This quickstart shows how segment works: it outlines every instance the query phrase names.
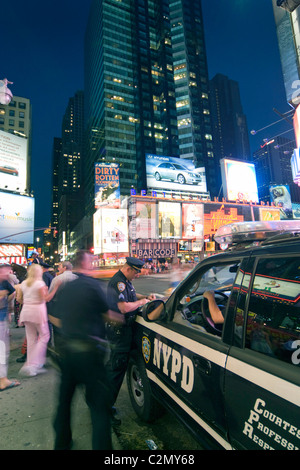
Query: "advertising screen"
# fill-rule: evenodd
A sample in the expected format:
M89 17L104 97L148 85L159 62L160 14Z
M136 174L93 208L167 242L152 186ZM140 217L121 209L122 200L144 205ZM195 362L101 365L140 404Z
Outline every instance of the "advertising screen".
M127 209L112 209L106 208L104 209L99 209L94 215L94 254L107 253L129 253L128 230L128 213Z
M255 168L254 164L242 161L225 159L221 159L220 162L222 178L223 192L225 198L229 201L246 201L259 202Z
M164 202L159 202L158 206L159 216L159 235L161 238L174 237L181 237L181 207L180 203Z
M135 222L136 230L136 238L156 238L156 204L152 202L153 203L147 202L139 202L139 200L136 204L136 218Z
M294 114L293 122L294 124L294 129L296 140L296 144L297 148L300 148L300 105L298 105Z
M27 139L13 135L7 132L0 131L0 189L6 189L14 191L23 192L27 187Z
M35 202L34 198L7 193L0 192L0 243L16 243L31 244L33 243L34 227L34 216Z
M194 161L172 157L147 154L146 157L146 163L147 185L148 189L172 190L175 191L194 192L199 193L207 191L205 167L195 168Z
M293 180L295 184L300 185L300 150L298 147L296 150L295 148L291 159L291 164Z
M292 203L293 218L296 219L300 219L300 204Z
M211 241L214 235L219 228L224 225L230 224L236 222L240 222L247 221L251 220L251 210L249 206L239 206L219 204L205 204L204 223L204 236Z
M185 238L195 239L200 240L198 239L203 239L203 223L204 225L203 215L204 213L203 204L194 204L182 203L182 237Z
M260 220L263 221L271 221L280 220L280 210L275 208L271 208L269 207L267 208L259 208Z
M291 199L290 190L288 185L271 185L269 188L271 201L279 208L280 212L280 216L281 220L293 218L292 205Z
M178 243L178 252L183 252L190 251L192 248L192 242L188 240L180 240Z
M119 168L119 164L115 163L95 163L95 208L97 209L101 207L110 207L115 209L120 207L120 189Z

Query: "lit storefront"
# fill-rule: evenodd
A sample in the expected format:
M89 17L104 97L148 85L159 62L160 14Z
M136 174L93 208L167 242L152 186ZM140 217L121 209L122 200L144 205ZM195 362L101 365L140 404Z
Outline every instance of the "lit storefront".
M1 244L0 247L0 264L11 264L26 265L27 263L27 259L25 255L26 251L26 249L25 245L19 244Z
M131 255L143 259L159 260L163 258L169 261L179 258L183 262L196 262L220 250L213 237L219 227L230 223L244 221L279 220L279 209L271 205L253 203L229 203L225 201L203 201L199 198L164 198L160 196L148 196L144 194L140 196L136 195L130 197L128 203L129 235L129 251Z

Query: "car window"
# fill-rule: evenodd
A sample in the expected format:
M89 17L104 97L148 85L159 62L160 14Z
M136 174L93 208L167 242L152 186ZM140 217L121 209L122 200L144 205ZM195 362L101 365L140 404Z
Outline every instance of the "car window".
M245 347L261 353L295 365L299 365L300 351L300 258L287 258L286 257L273 259L260 259L257 266L251 292L248 310Z
M213 326L211 329L203 317L203 308L205 308L205 317L210 317L208 306L204 300L204 306L202 303L204 291L213 291L216 302L219 309L224 317L226 307L239 267L239 263L232 263L226 264L210 265L208 269L199 271L189 279L185 280L183 286L179 291L174 314L173 322L183 324L192 328L196 328L211 334L218 334L222 329L221 325L215 332Z

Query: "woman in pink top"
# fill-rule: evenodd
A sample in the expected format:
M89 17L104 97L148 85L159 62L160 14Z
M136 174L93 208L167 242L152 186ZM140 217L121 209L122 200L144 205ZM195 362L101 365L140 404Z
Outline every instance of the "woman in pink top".
M27 376L33 376L46 371L43 367L46 361L47 346L50 336L48 322L46 303L47 299L48 289L42 278L43 272L42 267L36 263L29 266L26 280L21 283L17 291L17 300L23 304L19 322L25 325L25 329L27 342L27 361L21 369L20 374Z

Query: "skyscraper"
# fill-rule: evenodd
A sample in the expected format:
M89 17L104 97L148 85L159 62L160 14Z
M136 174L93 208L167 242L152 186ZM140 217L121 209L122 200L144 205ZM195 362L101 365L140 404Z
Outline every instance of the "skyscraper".
M59 201L58 192L59 187L58 176L59 163L61 158L62 142L62 138L54 138L53 146L52 161L52 203L51 226L58 228L58 205Z
M216 165L213 147L212 127L209 94L209 84L202 10L200 0L170 0L170 16L174 74L179 141L180 157L193 160L197 167L205 166L208 189L212 195L217 195L218 187L216 176Z
M166 0L127 0L121 1L93 0L86 32L85 45L85 102L86 146L84 172L86 213L92 215L94 208L94 164L98 161L117 161L120 165L120 181L122 194L129 194L131 188L146 189L145 157L147 153L192 159L199 166L205 166L209 177L214 183L215 173L209 102L209 92L201 6L200 0L191 1L183 0L177 2ZM213 193L215 188L209 188Z
M241 160L250 160L251 155L250 150L247 120L244 114L240 96L239 84L235 81L222 74L218 74L210 81L211 99L211 106L213 126L214 148L215 154L218 161L223 158L231 158Z
M272 0L279 48L282 68L283 76L287 99L290 104L295 107L300 103L300 88L299 84L300 74L300 4L299 0Z
M58 156L58 160L54 168L57 172L55 181L57 181L57 193L54 198L58 204L57 213L58 226L59 250L61 250L62 245L68 243L71 231L81 219L84 213L83 200L82 169L82 159L84 144L84 96L83 91L77 91L74 96L70 98L62 121L62 134L61 141L56 140L54 149L56 153L54 155ZM63 237L66 242L67 243L63 243Z

